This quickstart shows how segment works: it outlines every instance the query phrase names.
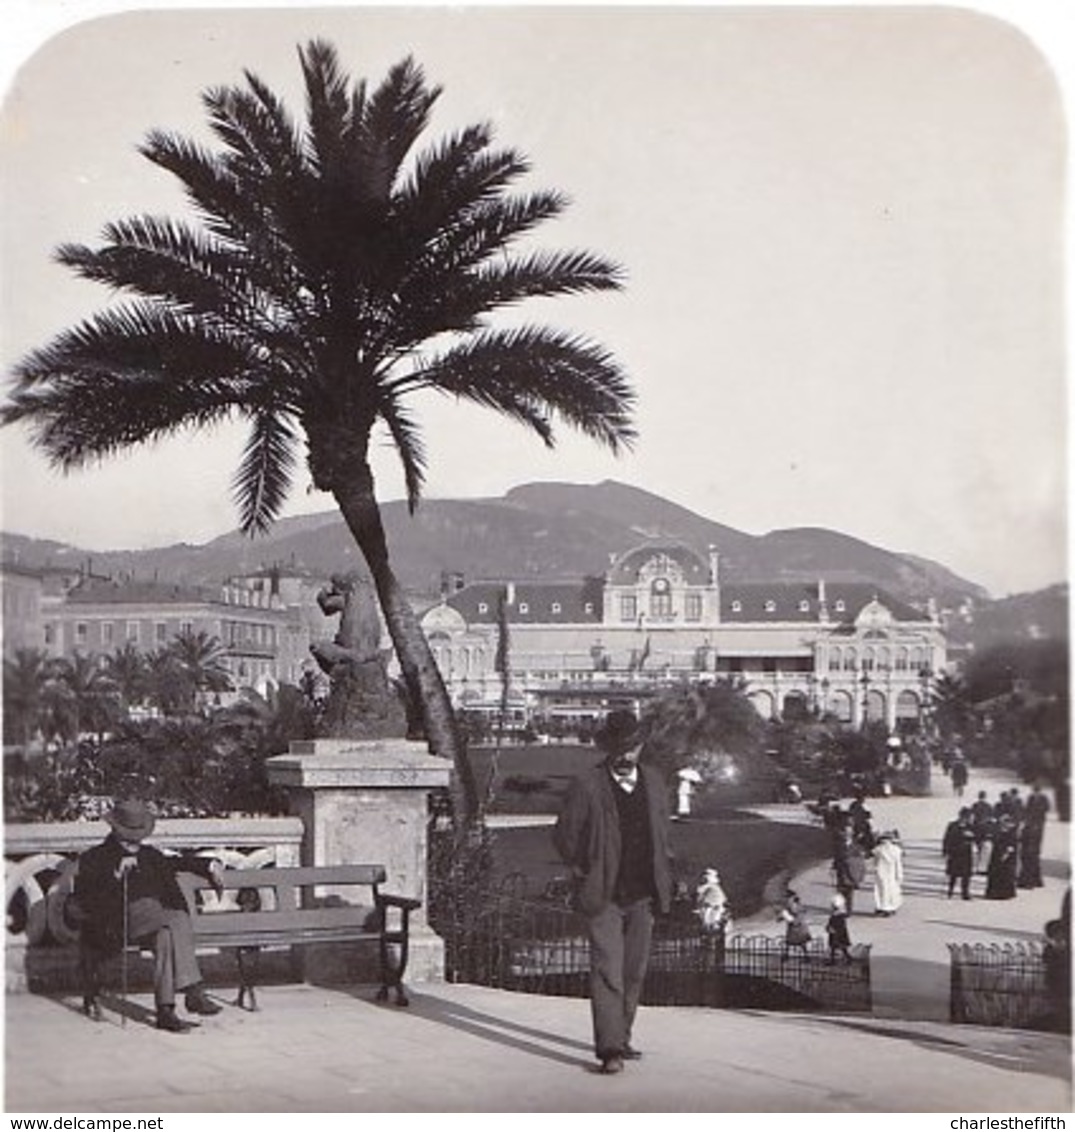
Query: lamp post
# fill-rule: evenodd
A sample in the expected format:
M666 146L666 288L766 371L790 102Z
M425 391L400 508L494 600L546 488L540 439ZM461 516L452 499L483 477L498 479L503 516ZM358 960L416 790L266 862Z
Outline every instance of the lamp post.
M929 739L933 731L930 706L932 671L928 665L919 670L919 678L921 690L920 701L920 725L925 738Z

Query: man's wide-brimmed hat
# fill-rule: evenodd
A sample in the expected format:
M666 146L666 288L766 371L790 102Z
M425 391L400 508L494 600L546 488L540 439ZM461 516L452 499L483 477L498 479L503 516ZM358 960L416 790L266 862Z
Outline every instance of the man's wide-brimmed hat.
M608 754L620 754L636 747L641 740L641 730L639 722L634 713L625 709L617 709L609 713L603 725L593 736L593 743Z
M153 831L155 824L155 815L145 801L137 799L116 800L111 810L105 815L105 820L110 825L117 836L125 840L140 841L148 837Z

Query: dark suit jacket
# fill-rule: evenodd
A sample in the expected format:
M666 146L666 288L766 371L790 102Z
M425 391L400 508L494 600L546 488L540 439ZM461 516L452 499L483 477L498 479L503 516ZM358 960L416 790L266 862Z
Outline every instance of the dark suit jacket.
M578 909L589 916L598 913L612 901L620 863L621 835L613 782L606 766L603 762L575 780L569 788L553 834L554 843L561 857L572 869L577 884L575 898ZM653 855L653 871L658 907L665 913L669 911L673 886L667 793L663 778L653 767L641 765L638 770L646 789Z
M123 944L123 886L114 874L125 851L113 833L102 842L79 856L73 894L84 943L105 953L119 950ZM186 871L208 878L211 860L190 854L167 856L154 847L143 844L138 849L137 880L129 878L130 894L156 897L165 908L187 910L188 906L176 878L177 872Z

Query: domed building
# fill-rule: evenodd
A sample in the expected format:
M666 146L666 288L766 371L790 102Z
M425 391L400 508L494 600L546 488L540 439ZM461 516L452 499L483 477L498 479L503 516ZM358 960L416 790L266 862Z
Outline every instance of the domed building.
M849 724L882 720L890 729L921 716L932 677L946 668L946 641L934 611L923 612L867 583L721 582L719 555L712 547L705 556L681 542L653 539L616 556L603 576L563 580L457 582L424 617L422 622L455 705L467 711L496 715L501 707L505 675L512 722L585 726L623 702L637 706L661 688L685 681L739 680L763 718L810 710L833 714Z

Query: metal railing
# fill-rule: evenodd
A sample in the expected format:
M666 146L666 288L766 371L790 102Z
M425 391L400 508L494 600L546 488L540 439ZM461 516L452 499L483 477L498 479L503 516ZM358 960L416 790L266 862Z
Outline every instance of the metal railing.
M825 945L816 940L806 952L795 949L787 955L782 937L746 936L706 932L687 908L678 908L671 917L657 918L642 1004L846 1012L871 1011L869 946L855 946L849 962L830 962ZM432 925L445 939L447 980L521 992L585 998L589 993L590 957L584 922L578 914L560 905L529 896L522 878L510 878L498 891L467 912L465 901L444 900L431 910Z
M993 1026L1046 1030L1065 1029L1070 1027L1070 1003L1064 1001L1064 992L1049 979L1045 951L1042 944L1036 941L1002 944L948 944L951 961L950 1018L954 1022Z

